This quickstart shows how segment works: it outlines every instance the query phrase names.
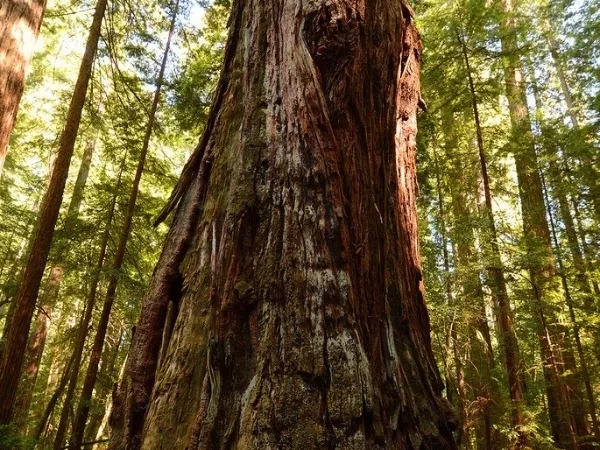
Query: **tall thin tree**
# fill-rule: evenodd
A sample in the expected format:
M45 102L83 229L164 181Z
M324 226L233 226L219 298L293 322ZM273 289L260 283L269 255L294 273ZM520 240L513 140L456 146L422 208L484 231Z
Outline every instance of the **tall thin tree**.
M96 6L85 49L66 119L65 127L61 135L59 147L47 190L42 203L38 223L32 243L32 249L26 264L17 300L15 311L7 338L6 347L1 364L0 381L0 425L10 423L12 416L32 318L59 213L74 147L78 132L89 82L97 48L103 19L108 0L98 0Z
M521 448L527 445L527 437L525 431L525 420L523 408L524 394L522 364L516 332L507 289L501 256L492 200L491 185L479 111L479 104L467 46L463 36L458 33L457 38L464 59L475 127L477 145L484 196L484 215L486 226L486 233L490 239L490 250L486 256L490 263L487 268L489 285L494 299L507 376L511 407L512 424L517 434L516 448Z
M504 56L504 77L512 130L511 142L516 166L525 242L528 253L526 268L529 274L531 289L531 311L534 318L543 368L550 421L555 442L569 449L577 449L577 435L585 432L579 428L578 423L586 423L580 412L570 409L569 395L565 381L561 374L565 367L563 358L569 351L568 344L565 340L566 330L558 323L556 306L552 304L552 298L558 287L555 278L554 260L541 180L538 169L538 161L530 119L521 60L520 59L514 8L511 0L500 0L500 5L503 13L500 24L501 34L501 43Z
M123 264L133 222L141 180L154 127L164 81L164 77L179 10L179 0L175 0L172 6L170 27L156 82L155 89L136 170L130 194L124 223L120 234L109 280L105 299L93 345L75 418L69 448L74 449L80 448L83 439L92 396L96 380L111 312L116 296L116 291L119 279L118 274Z

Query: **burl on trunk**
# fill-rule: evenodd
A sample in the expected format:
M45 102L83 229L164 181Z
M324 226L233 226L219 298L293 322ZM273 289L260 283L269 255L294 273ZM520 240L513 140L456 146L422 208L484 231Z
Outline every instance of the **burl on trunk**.
M224 66L204 136L187 165L166 211L178 207L161 257L144 300L123 383L114 397L112 449L452 449L454 415L440 395L443 387L431 350L417 239L415 146L421 46L410 6L401 0L256 1L234 0Z

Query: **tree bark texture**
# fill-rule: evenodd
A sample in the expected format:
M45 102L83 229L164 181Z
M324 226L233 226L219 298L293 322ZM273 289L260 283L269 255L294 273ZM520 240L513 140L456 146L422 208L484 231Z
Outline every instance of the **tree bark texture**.
M2 361L0 380L0 424L6 424L11 421L14 407L17 388L19 381L31 322L41 282L45 268L62 200L71 160L82 114L93 63L99 39L102 21L108 0L98 0L73 94L67 115L65 128L61 136L59 148L48 187L41 205L39 220L19 291L15 312L9 332Z
M36 41L39 33L46 5L46 0L0 0L0 178L1 178L10 136L14 127L19 104L24 90L27 73L32 59Z
M166 211L178 204L174 221L144 301L123 382L113 408L111 449L393 449L456 448L450 430L456 426L454 415L441 394L443 387L431 349L417 238L415 150L421 47L411 8L404 2L387 0L271 1L234 1L223 72L203 138L187 165ZM169 302L178 312L162 364L157 368Z

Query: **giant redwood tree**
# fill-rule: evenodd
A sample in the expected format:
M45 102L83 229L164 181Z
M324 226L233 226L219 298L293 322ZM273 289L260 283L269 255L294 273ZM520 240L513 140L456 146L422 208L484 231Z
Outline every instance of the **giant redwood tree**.
M223 70L204 135L185 168L164 215L175 208L174 220L142 306L123 381L116 394L111 420L113 449L376 449L453 449L454 415L441 396L443 386L432 354L417 239L415 158L421 46L410 6L401 0L296 0L250 1L234 0Z

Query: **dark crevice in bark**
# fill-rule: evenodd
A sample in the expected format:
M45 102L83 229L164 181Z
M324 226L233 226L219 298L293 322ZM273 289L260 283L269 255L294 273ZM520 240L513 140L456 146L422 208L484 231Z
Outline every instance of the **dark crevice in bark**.
M452 449L452 413L440 395L442 384L432 355L417 244L415 159L416 107L419 96L420 41L409 14L383 1L373 9L362 2L298 3L282 0L271 2L234 2L225 66L206 131L160 219L177 205L177 213L146 297L112 422L114 431L111 448L241 449L266 448L364 448L376 445L407 449L434 448ZM178 315L163 354L160 349L169 299L167 295L176 273L183 279ZM357 23L356 41L349 55L340 45L348 22ZM390 35L376 46L372 46L371 27ZM354 243L372 243L356 253ZM337 67L318 66L320 57ZM408 57L401 63L402 49Z

